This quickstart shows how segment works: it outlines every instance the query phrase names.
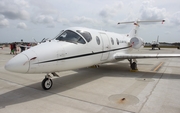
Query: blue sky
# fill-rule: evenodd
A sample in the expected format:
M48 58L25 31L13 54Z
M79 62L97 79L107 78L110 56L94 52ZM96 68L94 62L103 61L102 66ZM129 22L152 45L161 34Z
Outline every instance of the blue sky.
M9 42L20 41L22 38L25 42L28 41L33 42L35 38L38 42L44 38L53 38L62 30L69 27L87 27L96 29L109 31L124 34L130 32L133 27L133 24L125 25L117 25L118 22L123 21L146 20L157 20L164 19L167 21L163 24L159 23L153 24L145 24L140 25L139 32L139 36L143 38L147 42L151 42L152 40L156 40L157 36L159 36L161 42L180 42L180 6L179 8L180 0L117 0L106 0L100 1L94 0L88 1L90 0L0 0L0 42Z

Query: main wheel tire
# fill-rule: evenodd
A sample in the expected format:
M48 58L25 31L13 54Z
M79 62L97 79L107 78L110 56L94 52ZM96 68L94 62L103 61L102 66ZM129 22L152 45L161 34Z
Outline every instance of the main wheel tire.
M42 87L44 90L48 90L52 87L53 83L51 79L47 78L43 79L42 83Z
M137 68L137 65L134 61L131 65L131 69L134 70L138 69Z

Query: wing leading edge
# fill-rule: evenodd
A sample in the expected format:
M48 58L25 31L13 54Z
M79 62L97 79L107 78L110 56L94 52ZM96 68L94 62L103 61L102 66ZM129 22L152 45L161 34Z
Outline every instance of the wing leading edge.
M180 58L180 54L122 54L118 53L115 55L115 59L117 60L128 59L137 59L152 58Z

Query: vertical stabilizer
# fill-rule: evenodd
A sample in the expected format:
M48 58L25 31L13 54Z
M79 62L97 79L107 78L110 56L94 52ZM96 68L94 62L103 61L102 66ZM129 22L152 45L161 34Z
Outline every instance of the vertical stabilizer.
M134 24L134 28L129 32L129 36L132 37L137 37L138 33L138 28L140 27L137 20L136 22L135 20Z
M159 35L157 38L157 44L159 44Z

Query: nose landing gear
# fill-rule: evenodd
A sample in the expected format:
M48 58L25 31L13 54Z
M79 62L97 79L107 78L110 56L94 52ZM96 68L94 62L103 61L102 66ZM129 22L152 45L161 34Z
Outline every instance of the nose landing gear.
M45 77L42 82L42 87L44 90L48 90L52 87L53 83L51 79L49 78L47 78Z
M51 78L53 78L51 76L47 74L43 80L41 84L43 89L46 90L52 89L51 88L53 84L53 82ZM52 75L58 77L60 77L54 72L53 71Z

